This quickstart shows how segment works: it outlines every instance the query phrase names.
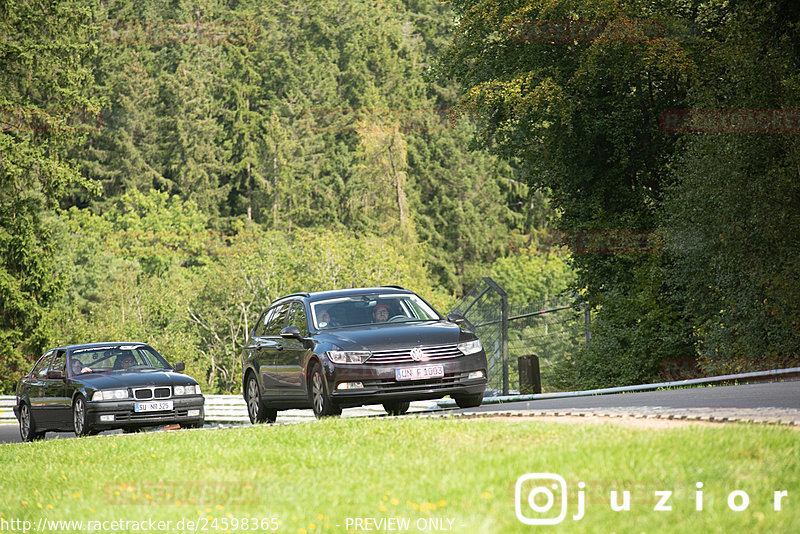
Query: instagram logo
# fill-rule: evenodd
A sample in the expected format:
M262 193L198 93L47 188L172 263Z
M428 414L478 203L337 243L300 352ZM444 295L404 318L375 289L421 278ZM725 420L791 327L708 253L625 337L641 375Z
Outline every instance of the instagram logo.
M518 520L527 525L553 525L561 523L566 517L567 511L567 490L565 478L557 474L547 473L529 473L521 476L517 479L515 487L515 509ZM559 514L555 516L553 510L557 495L560 502Z

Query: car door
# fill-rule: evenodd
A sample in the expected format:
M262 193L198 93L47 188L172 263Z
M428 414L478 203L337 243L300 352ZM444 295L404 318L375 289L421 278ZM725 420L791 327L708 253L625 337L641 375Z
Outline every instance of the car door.
M278 351L283 349L283 340L280 336L280 331L285 327L291 302L284 302L273 307L264 330L263 335L260 339L260 359L263 363L260 369L264 394L270 397L280 396L281 388L279 383L281 378L280 371L276 366L276 358Z
M259 318L251 334L248 346L245 347L246 356L246 360L256 373L263 392L264 387L263 384L264 374L271 361L268 360L264 351L264 340L265 330L271 316L275 308L268 308Z
M303 364L307 349L305 344L297 339L281 338L281 347L276 352L275 378L278 394L283 397L306 397L304 382ZM304 338L308 336L307 316L304 305L301 301L294 301L289 312L287 326L297 326Z
M43 408L46 413L45 419L51 427L71 428L71 399L67 397L66 370L66 349L57 349L44 379L43 390Z
M55 350L51 350L41 357L30 374L25 380L27 389L26 395L30 404L31 414L35 423L39 429L43 429L49 426L47 417L45 392L46 378Z

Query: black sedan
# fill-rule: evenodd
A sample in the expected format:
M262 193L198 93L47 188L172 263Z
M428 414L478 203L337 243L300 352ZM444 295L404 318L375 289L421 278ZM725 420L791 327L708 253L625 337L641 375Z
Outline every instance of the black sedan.
M457 316L444 317L414 292L394 286L292 294L275 301L258 319L243 354L243 393L251 422L274 422L278 410L311 407L317 417L340 415L343 408L380 403L389 414L405 414L411 401L451 396L461 408L481 405L487 381L487 361L481 343L462 318Z
M51 349L40 358L29 374L22 378L17 385L14 412L20 424L20 433L24 442L42 438L47 431L74 431L79 437L104 430L121 428L130 431L149 426L178 424L182 427L201 427L204 422L204 398L196 381L183 373L184 365L181 361L172 366L160 354L147 344L114 342L67 346Z

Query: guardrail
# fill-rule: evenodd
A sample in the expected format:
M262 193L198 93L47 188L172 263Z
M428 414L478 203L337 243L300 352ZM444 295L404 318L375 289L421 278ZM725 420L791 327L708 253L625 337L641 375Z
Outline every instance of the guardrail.
M205 418L206 422L249 422L246 404L244 398L240 395L205 395Z
M206 421L211 422L249 422L245 400L239 395L205 395L205 403ZM0 396L0 423L16 423L16 419L13 411L13 407L15 402L15 396L11 395L9 396Z
M0 396L0 423L4 423L15 422L17 421L13 411L13 407L15 402L16 397L12 395L13 396Z

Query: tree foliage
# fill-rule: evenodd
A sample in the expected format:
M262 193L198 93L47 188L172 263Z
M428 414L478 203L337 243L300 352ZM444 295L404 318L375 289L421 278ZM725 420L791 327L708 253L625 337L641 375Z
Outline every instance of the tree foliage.
M65 252L59 267L69 287L69 298L62 300L49 317L55 321L51 339L60 343L78 343L87 340L135 339L151 343L171 361L185 361L188 369L208 391L236 392L240 384L240 354L258 314L276 297L292 292L390 284L413 287L436 305L445 306L450 297L432 284L423 262L423 251L399 236L363 238L347 231L326 232L298 229L291 234L242 223L222 233L208 228L208 215L202 214L193 203L155 191L144 195L134 191L123 196L101 215L74 208L60 215L57 234Z
M701 60L697 83L690 96L693 107L699 110L744 110L753 122L760 111L768 111L772 119L754 131L745 123L737 130L685 135L673 158L671 172L676 180L668 195L663 215L668 249L678 258L672 274L681 290L685 310L693 319L698 350L703 368L710 374L795 366L800 350L800 241L794 229L800 227L800 139L796 124L787 128L800 105L800 33L800 8L793 2L760 1L752 3L734 2L719 14L725 16L726 24L706 27L712 38Z
M26 364L23 355L26 351L37 352L50 327L43 319L47 309L60 297L63 280L55 273L54 264L57 252L53 237L52 218L48 212L70 186L91 186L71 167L66 152L82 139L86 129L94 127L99 108L97 100L84 97L82 89L91 84L92 75L86 64L92 52L86 29L91 18L91 4L76 2L55 3L35 0L12 1L0 4L0 357L4 371L0 384L0 388L7 389Z
M571 373L576 385L591 386L636 382L655 377L661 362L700 355L708 372L781 364L797 357L798 330L796 240L784 231L797 223L797 131L710 133L665 127L665 113L696 110L788 110L797 109L797 6L783 0L713 3L691 1L671 3L565 0L453 1L459 24L438 66L439 74L463 84L461 107L480 123L479 140L518 168L531 186L551 191L564 243L573 247L578 289L584 293L597 313L591 348L576 356L565 371ZM582 236L591 235L596 242L615 238L622 232L663 236L667 246L644 250L581 249Z

